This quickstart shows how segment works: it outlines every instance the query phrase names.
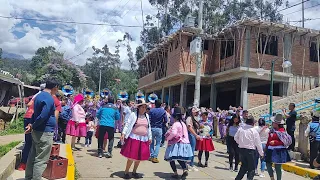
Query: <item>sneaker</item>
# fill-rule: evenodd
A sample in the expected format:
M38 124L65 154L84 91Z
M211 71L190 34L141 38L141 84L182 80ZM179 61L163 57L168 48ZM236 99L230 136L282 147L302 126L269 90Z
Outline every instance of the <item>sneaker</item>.
M191 166L191 170L197 172L200 170L198 169L197 168L193 166L192 168Z
M25 171L26 167L26 164L24 163L20 163L19 167L18 168L19 171Z
M260 174L259 176L260 178L264 178L266 176L264 174Z
M112 158L112 154L108 152L106 154L106 158Z
M159 163L159 162L158 158L153 158L151 161L154 163Z
M153 158L151 157L147 160L152 162L153 160Z
M238 168L236 168L235 167L234 172L238 172Z
M98 157L101 158L102 158L102 153L98 153Z

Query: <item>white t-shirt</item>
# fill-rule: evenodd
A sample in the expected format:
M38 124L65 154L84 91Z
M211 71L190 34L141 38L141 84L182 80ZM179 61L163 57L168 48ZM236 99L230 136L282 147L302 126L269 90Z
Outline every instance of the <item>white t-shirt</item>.
M256 129L259 134L261 142L261 143L266 144L267 142L270 130L268 127L260 126L255 126L254 128Z
M131 113L131 111L130 107L126 106L123 108L124 118L124 123L127 123L129 117Z
M93 121L89 121L87 125L88 131L94 132L95 128L94 127L94 122Z

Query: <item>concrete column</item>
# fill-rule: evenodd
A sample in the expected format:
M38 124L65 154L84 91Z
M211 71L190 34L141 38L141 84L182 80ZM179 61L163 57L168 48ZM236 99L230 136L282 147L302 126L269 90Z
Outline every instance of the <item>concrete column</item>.
M283 82L281 86L280 84L280 94L284 97L286 97L292 95L292 83L290 82Z
M163 104L165 101L165 89L166 88L162 87L161 100Z
M215 82L213 82L211 83L210 98L210 107L215 111L217 107L216 107L217 91L216 85Z
M248 77L242 77L241 80L241 93L240 104L244 107L242 108L246 110L248 107L248 96L247 92L248 88Z
M244 51L244 61L242 65L240 66L249 67L250 63L250 59L251 45L251 28L247 27L245 36Z
M179 105L183 107L185 107L186 103L186 99L187 87L187 82L183 82L182 84L181 82L180 89L180 100Z
M169 92L168 105L171 106L172 104L172 88L173 87L169 86Z

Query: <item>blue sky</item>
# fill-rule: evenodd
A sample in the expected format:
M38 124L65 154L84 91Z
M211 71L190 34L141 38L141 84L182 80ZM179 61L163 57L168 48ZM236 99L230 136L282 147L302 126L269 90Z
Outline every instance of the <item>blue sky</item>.
M26 58L31 58L34 53L38 48L51 45L64 52L67 59L80 53L92 46L101 47L106 43L113 52L117 39L122 39L125 32L130 33L134 40L131 44L133 51L140 43L140 34L141 28L114 27L106 26L77 25L73 24L63 24L44 22L9 19L0 19L0 46L4 51L17 54L22 55ZM142 26L142 20L140 8L140 0L53 0L0 0L0 15L5 16L15 16L27 18L32 18L56 20L116 24ZM305 14L305 18L313 18L320 17L320 6L309 8L320 3L320 0L311 0L305 4L306 9ZM296 21L301 19L301 5L293 8L283 11L285 21ZM157 13L157 9L151 6L147 0L143 0L144 15ZM83 64L92 53L91 47L82 56L71 60L78 64ZM320 20L314 20L305 22L305 28L320 29ZM120 55L123 63L123 67L129 67L126 54L126 47L120 49ZM289 0L290 5L300 2L302 0ZM291 25L302 25L298 22L292 22Z

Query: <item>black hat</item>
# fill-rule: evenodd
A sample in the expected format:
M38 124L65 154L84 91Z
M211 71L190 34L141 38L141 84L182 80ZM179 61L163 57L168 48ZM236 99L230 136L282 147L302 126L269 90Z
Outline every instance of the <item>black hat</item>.
M180 107L176 107L175 106L174 111L172 115L174 116L183 114L182 113L182 111Z

